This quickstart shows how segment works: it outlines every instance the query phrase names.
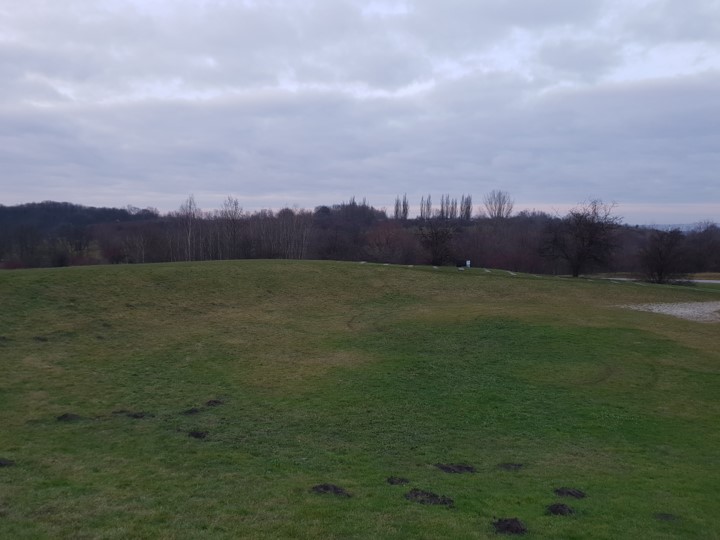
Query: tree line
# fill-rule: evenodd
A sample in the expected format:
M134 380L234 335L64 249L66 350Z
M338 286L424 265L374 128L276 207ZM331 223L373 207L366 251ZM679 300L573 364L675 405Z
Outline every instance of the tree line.
M579 275L600 271L630 272L659 283L682 280L687 274L697 272L720 272L720 230L715 223L704 222L687 231L623 225L613 206L596 200L583 203L563 216L534 211L513 213L514 201L507 192L496 190L484 196L481 204L474 208L471 194L455 198L443 193L435 206L430 194L421 198L418 215L411 218L408 195L398 196L391 213L354 199L330 206L317 206L313 211L298 209L244 211L238 199L229 196L218 210L203 211L191 194L176 211L163 214L152 208L96 208L66 203L48 202L0 207L0 265L5 269L109 263L141 263L235 259L324 259L391 263L447 265L470 260L473 266L504 269L520 272Z

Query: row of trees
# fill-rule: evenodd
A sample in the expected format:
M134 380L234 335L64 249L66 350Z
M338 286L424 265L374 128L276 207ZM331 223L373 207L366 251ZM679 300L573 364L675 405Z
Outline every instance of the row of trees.
M624 226L613 206L592 200L559 217L539 212L513 213L514 202L507 192L493 191L484 197L482 205L474 212L471 195L463 195L458 199L442 194L438 208L433 206L431 195L422 198L418 217L411 218L408 196L397 197L391 218L385 211L355 200L310 211L286 208L279 211L245 212L237 198L228 197L219 210L208 212L200 209L192 195L176 211L163 215L153 209L97 209L62 203L40 203L0 208L0 261L5 268L100 263L138 263L224 259L271 258L358 260L408 264L449 264L470 259L473 265L529 272L579 275L603 269L639 273L658 283L681 279L687 272L720 271L720 230L714 223L703 223L690 232Z
M419 213L419 219L426 220L435 218L442 220L459 220L468 223L473 217L473 207L472 196L463 194L458 204L458 198L451 198L449 194L441 195L439 208L434 209L431 195L421 197ZM485 196L483 205L478 208L477 218L488 217L493 219L510 217L514 206L514 201L507 191L494 190ZM405 193L402 198L396 197L394 208L394 220L409 220L409 202Z

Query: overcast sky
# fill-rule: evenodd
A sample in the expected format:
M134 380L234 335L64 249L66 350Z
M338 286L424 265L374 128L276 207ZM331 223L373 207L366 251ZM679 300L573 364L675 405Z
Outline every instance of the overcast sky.
M424 194L473 195L476 204L492 189L508 190L520 208L560 211L592 197L618 203L617 213L629 223L684 223L720 219L720 0L0 0L0 205L55 199L97 206L134 206L174 210L192 193L203 209L219 208L228 195L236 196L246 209L289 206L307 208L365 196L373 206L391 208L396 195L406 193L414 206Z

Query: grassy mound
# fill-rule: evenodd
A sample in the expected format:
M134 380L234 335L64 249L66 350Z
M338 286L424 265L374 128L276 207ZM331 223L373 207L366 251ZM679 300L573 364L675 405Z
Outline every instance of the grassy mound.
M0 408L2 415L0 458L13 465L0 467L0 538L74 537L261 538L473 538L494 537L497 520L518 518L534 537L630 538L719 537L720 521L716 508L720 492L720 326L617 307L642 303L718 301L720 289L670 287L518 275L497 271L414 268L348 263L247 261L4 272L0 274ZM573 513L553 516L548 506L569 503ZM436 464L464 469L452 475ZM409 482L387 482L393 476Z

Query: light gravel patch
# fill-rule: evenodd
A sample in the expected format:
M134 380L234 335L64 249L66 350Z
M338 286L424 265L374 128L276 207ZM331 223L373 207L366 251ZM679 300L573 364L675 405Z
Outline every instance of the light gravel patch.
M620 307L641 311L663 314L698 322L720 322L720 302L693 302L691 303L666 303L625 305Z

